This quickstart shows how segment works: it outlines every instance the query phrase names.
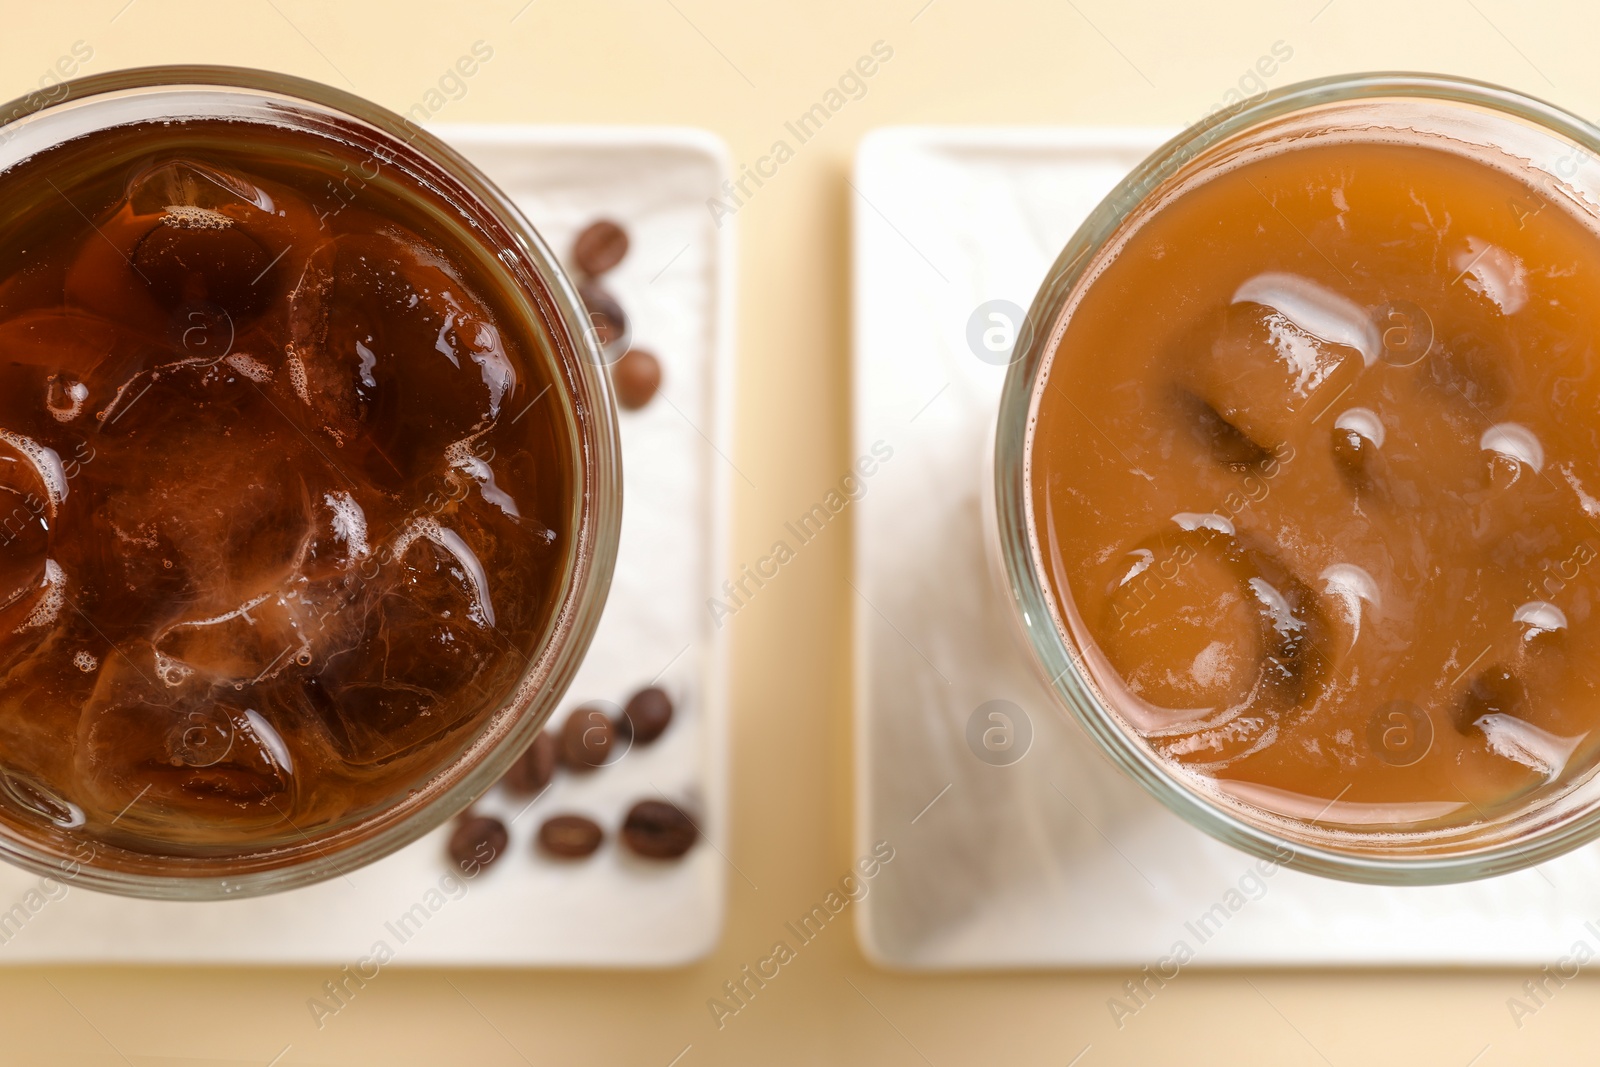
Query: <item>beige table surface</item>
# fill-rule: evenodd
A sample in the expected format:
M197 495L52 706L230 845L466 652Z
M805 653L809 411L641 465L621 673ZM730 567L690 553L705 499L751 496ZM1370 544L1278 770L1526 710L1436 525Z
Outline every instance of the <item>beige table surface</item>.
M342 3L335 0L94 0L10 0L0 41L0 91L21 95L64 55L93 49L84 72L169 62L231 63L276 69L342 86L399 111L410 107L479 39L495 53L437 121L690 124L717 131L739 161L753 162L877 40L893 47L893 60L740 211L738 464L755 487L737 481L735 559L757 558L782 524L847 469L849 165L861 134L883 124L1180 124L1204 113L1280 41L1293 51L1273 84L1347 70L1438 69L1503 82L1593 116L1600 111L1593 5L1476 0L1315 0L1157 4L1143 0L814 0L784 4L729 0L531 0ZM668 973L386 971L319 1031L305 1003L328 975L315 970L0 968L0 1064L641 1064L1025 1064L1198 1063L1490 1065L1593 1058L1600 981L1571 981L1518 1026L1507 1006L1530 972L1186 972L1119 1031L1106 1007L1126 976L1107 972L917 978L881 973L864 962L848 929L834 925L720 1032L705 1004L847 868L851 860L848 530L838 523L730 624L733 628L732 858L759 889L731 876L729 917L720 949L704 963Z

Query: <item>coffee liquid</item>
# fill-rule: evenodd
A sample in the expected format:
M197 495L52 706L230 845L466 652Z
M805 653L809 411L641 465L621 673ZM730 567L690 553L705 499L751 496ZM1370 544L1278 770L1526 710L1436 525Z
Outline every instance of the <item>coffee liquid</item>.
M1600 550L1600 248L1592 217L1488 164L1419 144L1343 143L1298 148L1241 165L1183 193L1129 236L1080 301L1042 377L1030 447L1031 521L1062 626L1108 705L1159 754L1241 800L1293 818L1372 830L1446 827L1500 815L1590 772L1600 751L1600 620L1595 620Z
M304 843L393 805L455 759L510 696L551 629L570 543L574 464L548 332L516 307L503 272L449 203L334 137L252 123L200 120L116 127L45 151L0 177L0 709L0 820L22 835L74 834L160 855L215 855Z

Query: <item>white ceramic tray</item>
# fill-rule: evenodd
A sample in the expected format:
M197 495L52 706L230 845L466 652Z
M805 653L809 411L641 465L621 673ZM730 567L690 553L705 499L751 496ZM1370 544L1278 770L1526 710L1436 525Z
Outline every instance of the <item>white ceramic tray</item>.
M601 215L623 223L633 247L606 282L633 320L635 342L656 352L665 364L663 390L644 410L620 414L626 492L620 552L611 594L592 647L558 715L587 699L622 700L655 677L677 697L678 715L662 739L589 776L561 775L531 810L494 792L479 806L512 821L509 854L472 881L444 883L446 828L377 863L312 887L265 898L198 904L134 901L71 888L63 897L29 896L39 879L8 866L0 870L0 964L73 961L358 965L383 941L393 953L392 965L665 966L691 961L712 949L720 932L725 891L726 667L722 637L710 624L705 599L721 576L729 518L729 424L732 387L733 228L715 227L704 205L728 172L724 146L714 136L691 129L481 127L437 130L509 193L558 254L566 254L579 228ZM615 830L631 803L660 794L690 800L708 837L681 862L667 865L634 861L615 840ZM588 861L564 865L536 856L531 841L544 813L586 812L611 831L609 844Z
M1188 965L1429 964L1538 965L1600 940L1584 923L1600 913L1600 848L1589 847L1535 870L1464 886L1406 889L1355 886L1268 868L1192 829L1124 778L1059 714L1024 659L984 555L980 492L1004 368L978 359L968 341L969 317L981 303L1000 298L1026 308L1054 258L1088 210L1170 131L1093 129L980 130L905 128L876 131L860 147L854 180L855 448L864 455L877 440L894 449L855 506L857 849L887 839L897 851L862 904L857 928L864 952L884 965L910 969L1101 966L1171 970L1180 941L1193 956ZM966 738L976 708L998 698L1022 707L1017 736L1031 726L1031 748L1009 767L980 761Z

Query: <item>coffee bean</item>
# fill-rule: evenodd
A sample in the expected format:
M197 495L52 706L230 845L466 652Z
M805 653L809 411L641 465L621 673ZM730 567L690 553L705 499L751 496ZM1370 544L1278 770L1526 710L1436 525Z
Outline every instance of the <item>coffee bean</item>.
M616 724L619 735L631 736L633 740L641 744L649 744L661 736L670 724L674 710L671 698L659 687L648 687L637 692L628 701L624 714Z
M530 746L512 765L502 779L502 783L511 794L523 796L530 796L541 792L551 781L558 758L559 744L554 734L544 729Z
M510 838L505 823L494 817L473 815L469 813L458 824L449 841L448 852L455 866L464 873L474 875L493 864L504 852Z
M656 859L672 859L684 855L693 845L698 835L696 828L687 815L675 805L663 801L645 800L634 805L627 815L622 831L623 840L632 851L641 856Z
M579 234L574 245L573 258L579 270L592 277L596 277L610 270L623 260L629 248L629 238L621 226L608 220L600 220L587 227Z
M553 855L564 858L582 858L593 854L600 846L605 836L601 827L592 820L583 815L555 815L543 823L538 833L537 840L540 847Z
M655 395L662 381L662 369L658 358L648 350L633 348L612 366L612 380L617 400L621 407L630 410L636 410L645 406Z
M609 756L615 737L614 727L602 709L586 704L570 714L563 726L561 739L563 760L572 770L587 771L602 765Z

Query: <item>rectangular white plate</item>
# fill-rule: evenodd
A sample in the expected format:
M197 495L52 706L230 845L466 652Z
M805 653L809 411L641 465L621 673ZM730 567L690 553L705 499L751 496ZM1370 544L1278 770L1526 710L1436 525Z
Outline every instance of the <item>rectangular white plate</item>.
M1583 925L1600 912L1600 846L1586 848L1535 870L1468 885L1410 889L1355 886L1279 870L1263 879L1254 861L1188 826L1123 777L1059 712L1023 657L984 555L980 493L1004 369L976 359L967 341L968 318L979 304L999 297L1026 308L1058 252L1088 211L1170 131L1097 129L986 130L899 128L872 133L860 147L854 182L855 436L858 456L880 439L894 449L855 508L857 852L885 839L897 850L863 903L858 930L864 952L884 965L919 970L1082 966L1161 967L1182 941L1196 965L1423 964L1538 965L1597 937ZM964 737L972 711L993 698L1022 706L1033 728L1032 748L1015 765L995 768L975 758Z
M512 821L509 853L463 888L445 882L448 827L377 863L307 889L257 899L195 904L135 901L74 889L36 909L38 878L10 867L0 868L0 962L90 962L356 964L386 942L397 965L456 965L657 967L685 963L710 951L720 933L725 891L726 667L722 637L711 625L705 601L722 573L729 518L727 451L732 388L733 228L714 226L705 205L727 174L726 149L712 134L682 129L460 126L436 130L506 191L559 255L566 255L578 230L597 217L613 218L629 230L632 250L605 282L633 319L635 344L655 351L665 365L662 393L640 412L621 412L625 508L615 580L593 645L554 723L586 699L622 701L656 677L677 698L678 716L660 741L588 776L563 774L530 809L493 791L479 807ZM643 863L628 856L615 835L630 804L662 794L689 802L708 838L676 864ZM536 856L531 841L543 817L562 810L589 814L608 830L607 846L587 861L567 865Z

